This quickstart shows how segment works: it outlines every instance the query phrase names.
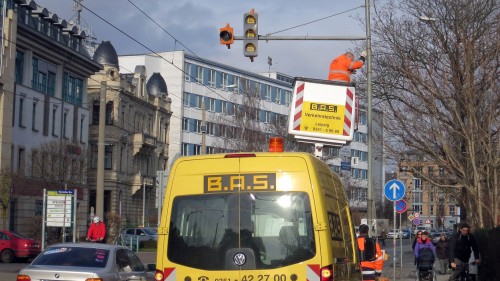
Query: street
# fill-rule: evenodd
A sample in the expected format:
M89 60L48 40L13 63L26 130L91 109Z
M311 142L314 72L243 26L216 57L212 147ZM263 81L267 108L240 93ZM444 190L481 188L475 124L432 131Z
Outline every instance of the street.
M410 281L415 281L416 272L413 255L411 248L412 239L403 239L403 249L402 268L401 265L401 258L400 251L401 253L400 240L396 240L396 256L393 255L394 250L393 245L393 239L387 239L385 247L381 247L389 254L389 260L385 261L384 265L383 276L389 278L389 280ZM27 265L27 263L17 263L17 262L6 264L0 262L0 280L7 281L15 281L18 273L20 269ZM144 264L152 263L156 263L156 252L139 252L137 254ZM437 275L437 281L445 281L449 279L449 274L445 275ZM438 264L436 261L435 265L437 268ZM394 268L393 264L396 264L396 268ZM394 257L397 260L394 262Z
M389 255L389 259L385 261L382 276L387 277L391 280L408 281L412 281L416 280L416 268L414 264L414 257L411 246L413 239L403 239L402 248L402 268L401 265L401 254L400 239L396 239L396 256L393 255L394 249L393 239L386 239L386 246L381 248L386 251ZM444 275L439 275L439 265L436 258L435 266L437 274L437 281L448 281L450 274ZM394 269L394 263L396 266Z

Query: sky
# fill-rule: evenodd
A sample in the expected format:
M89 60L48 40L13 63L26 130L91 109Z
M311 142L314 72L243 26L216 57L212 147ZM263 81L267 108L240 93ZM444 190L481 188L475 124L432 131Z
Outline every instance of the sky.
M81 16L82 25L90 27L97 42L110 41L119 55L134 54L180 50L184 50L197 56L253 72L269 72L268 57L272 57L271 71L275 71L296 77L304 77L326 79L330 62L335 57L348 50L353 50L359 45L363 45L365 41L343 41L280 40L258 41L258 55L252 63L249 58L243 56L242 40L236 40L230 49L219 43L219 29L228 23L234 28L235 36L243 36L243 14L253 9L258 15L258 35L287 36L296 36L365 37L365 26L360 20L364 20L365 16L364 0L318 0L312 1L290 0L171 0L82 0L83 10ZM37 4L46 8L51 12L68 21L76 20L76 13L73 0L34 0Z

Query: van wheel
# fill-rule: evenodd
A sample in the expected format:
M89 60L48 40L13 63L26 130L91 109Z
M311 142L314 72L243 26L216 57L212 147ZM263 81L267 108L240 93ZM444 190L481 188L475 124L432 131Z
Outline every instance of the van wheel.
M7 249L1 253L1 259L3 263L11 263L14 259L14 255L12 251L13 250Z

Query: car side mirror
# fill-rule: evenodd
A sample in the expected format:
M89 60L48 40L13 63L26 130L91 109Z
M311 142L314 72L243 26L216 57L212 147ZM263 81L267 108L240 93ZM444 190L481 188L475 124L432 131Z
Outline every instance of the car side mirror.
M146 271L150 272L153 271L153 272L156 271L156 264L147 264L146 267Z

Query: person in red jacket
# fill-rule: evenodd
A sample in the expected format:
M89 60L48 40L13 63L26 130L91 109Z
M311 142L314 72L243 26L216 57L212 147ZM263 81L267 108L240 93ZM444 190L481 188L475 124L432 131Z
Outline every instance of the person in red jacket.
M365 59L366 55L366 51L363 51L360 56L359 60L354 61L354 56L352 52L347 52L341 55L336 58L331 62L329 71L328 80L344 82L350 83L350 78L351 74L355 73L355 70L361 68L364 64Z
M383 254L381 250L380 245L374 240L375 248L373 260L361 260L360 266L361 264L362 275L363 281L373 281L378 279L381 275L383 267L384 260L383 259ZM364 246L365 248L365 239L371 239L376 240L368 237L369 227L363 223L359 227L360 234L357 240L358 247L361 252L365 251ZM362 258L364 255L362 253Z
M93 223L91 223L90 227L89 227L86 240L88 241L97 242L104 242L104 239L106 235L106 227L104 223L99 220L101 219L97 216L96 215L93 219Z

